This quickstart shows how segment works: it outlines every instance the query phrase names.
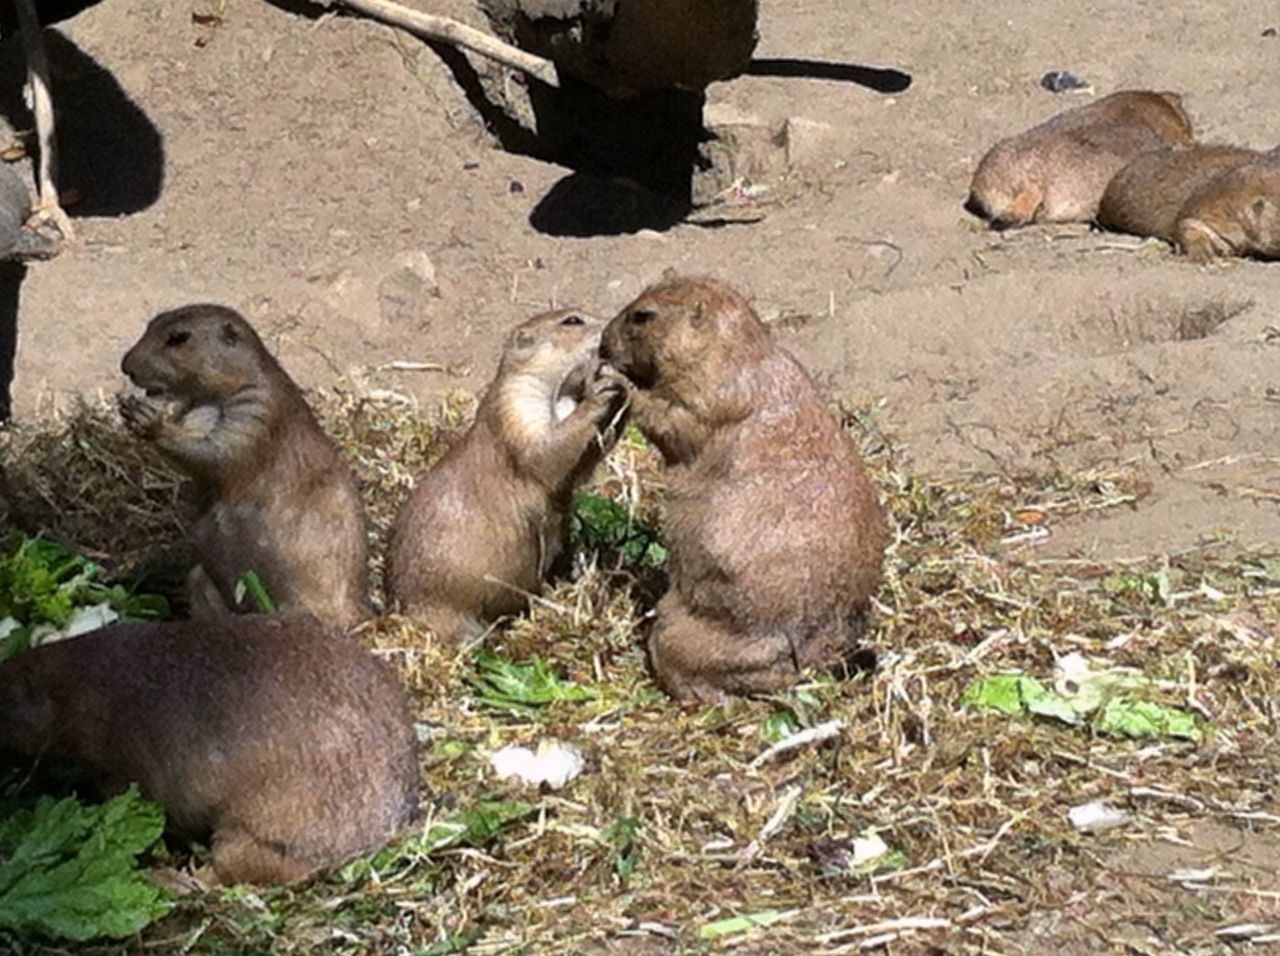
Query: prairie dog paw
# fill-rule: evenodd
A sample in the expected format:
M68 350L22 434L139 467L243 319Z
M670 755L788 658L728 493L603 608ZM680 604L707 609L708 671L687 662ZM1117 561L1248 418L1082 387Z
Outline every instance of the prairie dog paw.
M131 394L121 394L117 398L120 415L126 426L133 433L144 438L152 438L158 433L165 420L165 410L162 404L142 396Z

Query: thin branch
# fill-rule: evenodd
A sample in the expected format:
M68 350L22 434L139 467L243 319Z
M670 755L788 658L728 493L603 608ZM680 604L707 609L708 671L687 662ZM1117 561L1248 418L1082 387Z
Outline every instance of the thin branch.
M552 87L559 87L558 76L553 62L506 43L491 35L450 18L421 12L388 0L334 0L338 5L423 37L462 47L531 76Z

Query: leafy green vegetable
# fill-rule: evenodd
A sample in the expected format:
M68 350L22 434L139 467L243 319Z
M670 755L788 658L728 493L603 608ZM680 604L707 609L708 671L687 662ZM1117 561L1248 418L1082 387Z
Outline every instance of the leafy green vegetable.
M1108 701L1098 717L1097 725L1100 730L1111 734L1138 738L1151 737L1169 737L1199 741L1203 732L1195 716L1191 713L1152 702L1118 697Z
M237 605L242 601L247 593L253 600L258 610L262 613L271 614L276 612L277 607L260 577L254 570L250 569L244 573L236 583L234 593L235 601Z
M479 702L496 709L514 710L526 713L556 701L580 701L597 699L600 695L595 687L562 680L547 661L535 655L528 663L516 663L501 658L486 650L480 650L475 657L476 673L468 679L478 693Z
M136 866L136 857L155 843L163 830L164 818L160 807L143 800L134 788L104 804L84 807L72 799L42 799L32 810L20 811L0 824L0 927L24 933L34 932L80 941L102 936L117 938L128 936L168 912L170 905L161 889L149 882Z
M767 926L783 918L786 914L777 910L766 910L758 912L720 920L703 925L698 932L702 939L711 940L742 933L754 928Z
M338 871L338 878L346 882L353 882L394 869L402 868L426 858L437 851L456 846L481 847L518 820L530 814L536 809L534 805L520 801L482 801L468 809L458 812L443 820L434 821L420 832L364 858L353 861Z
M666 561L667 551L653 528L637 519L626 507L612 499L589 492L579 492L574 499L574 512L571 518L570 539L574 547L617 550L629 564L643 567L658 568Z
M640 850L635 841L643 827L643 823L639 818L631 816L620 816L604 831L604 838L615 850L614 870L619 877L625 881L634 873L639 864Z
M30 647L36 634L42 631L58 631L68 627L78 609L106 605L118 616L127 619L151 619L168 615L168 604L161 596L135 595L121 585L109 586L98 581L101 570L98 565L52 541L15 534L0 547L0 661Z
M761 728L761 735L766 742L775 743L797 732L801 725L796 714L792 709L785 707L773 712L764 722Z
M1195 716L1188 712L1135 698L1129 692L1140 688L1147 682L1124 673L1086 672L1087 677L1079 681L1073 694L1064 694L1050 690L1033 678L1020 674L998 674L976 679L968 685L961 697L962 704L1013 716L1025 713L1053 718L1077 726L1093 713L1095 729L1112 735L1134 737L1170 737L1198 740L1202 732Z

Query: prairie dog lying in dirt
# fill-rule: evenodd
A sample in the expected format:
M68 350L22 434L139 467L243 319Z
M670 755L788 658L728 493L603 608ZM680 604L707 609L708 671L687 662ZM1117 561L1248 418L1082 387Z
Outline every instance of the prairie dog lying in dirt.
M194 477L209 506L193 530L197 562L187 581L193 617L209 617L245 609L235 596L236 586L246 571L256 571L280 612L309 612L326 624L346 628L368 616L366 522L354 474L335 444L324 434L296 384L269 353L250 324L235 311L218 305L196 304L158 314L122 360L122 370L148 397L121 396L119 409L129 429L152 443Z
M1192 144L1147 152L1140 155L1118 172L1107 187L1100 205L1097 222L1106 228L1142 236L1153 236L1172 242L1180 211L1192 194L1223 173L1256 159L1261 155L1253 150L1229 146Z
M1180 249L1195 261L1203 262L1217 257L1234 256L1250 256L1267 259L1280 259L1280 155L1274 151L1222 174L1193 193L1179 211L1173 239Z
M1181 96L1172 92L1120 91L1089 104L1069 109L1022 133L997 142L982 159L974 175L965 208L997 229L1039 222L1088 222L1095 218L1101 198L1111 178L1140 153L1166 146L1192 143L1191 123L1181 105Z
M669 278L651 287L609 322L600 354L630 380L632 419L659 449L667 463L664 530L669 548L670 589L659 603L648 650L657 679L673 697L712 700L730 693L765 692L792 684L807 663L834 663L853 648L860 635L862 617L880 577L886 535L885 518L857 450L802 366L775 342L745 299L726 284L705 278Z
M165 807L169 829L182 837L209 840L214 872L222 882L272 883L298 881L382 844L417 814L416 740L404 693L391 669L353 641L336 640L312 619L244 614L216 620L118 625L76 638L43 645L0 664L0 751L72 760L90 769L107 795L136 782L145 796Z
M388 565L388 593L393 605L430 628L441 640L454 642L476 637L496 618L521 612L557 565L567 542L573 491L588 476L612 443L603 433L618 414L626 392L620 377L599 367L597 350L603 322L576 309L543 313L521 324L509 335L498 371L479 406L471 430L420 479L392 529Z

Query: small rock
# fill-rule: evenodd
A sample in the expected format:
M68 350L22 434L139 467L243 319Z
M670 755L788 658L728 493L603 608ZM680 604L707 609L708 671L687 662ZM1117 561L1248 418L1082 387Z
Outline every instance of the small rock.
M1275 38L1280 36L1280 28L1272 27L1262 30L1261 36L1265 38Z
M1049 91L1055 93L1087 89L1089 86L1088 82L1068 71L1053 70L1045 73L1040 80L1040 86Z
M405 324L421 322L424 314L427 299L437 292L434 265L428 256L419 249L397 254L393 261L394 268L384 276L378 287L378 296L381 315L386 322L393 324Z
M784 127L784 139L788 167L793 169L804 167L812 168L825 164L833 159L832 153L833 127L827 123L801 117L792 117L787 120Z

